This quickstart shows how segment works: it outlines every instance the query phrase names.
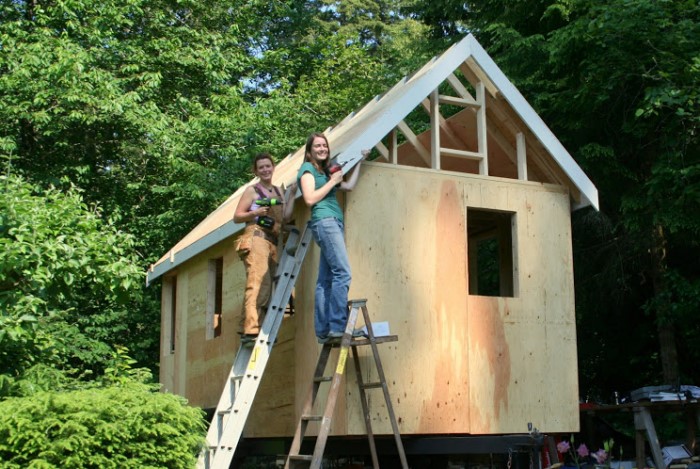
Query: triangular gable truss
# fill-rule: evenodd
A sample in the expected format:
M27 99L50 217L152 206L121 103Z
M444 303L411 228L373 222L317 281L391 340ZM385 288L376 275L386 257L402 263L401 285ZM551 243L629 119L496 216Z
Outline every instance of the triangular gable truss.
M346 172L359 161L361 149L375 147L380 155L377 161L393 164L407 165L563 185L569 188L574 208L590 205L598 209L597 189L536 113L500 70L471 34L441 55L432 59L419 70L401 80L387 92L372 99L364 106L324 132L329 140L334 157L345 164ZM147 282L151 281L212 246L237 234L245 225L232 222L236 205L246 187L258 181L253 179L249 184L240 188L156 263L148 271ZM274 183L278 185L292 183L303 160L304 147L277 164ZM416 134L406 121L407 117L417 109L425 111L429 119L428 127ZM445 108L456 111L446 117L442 113Z

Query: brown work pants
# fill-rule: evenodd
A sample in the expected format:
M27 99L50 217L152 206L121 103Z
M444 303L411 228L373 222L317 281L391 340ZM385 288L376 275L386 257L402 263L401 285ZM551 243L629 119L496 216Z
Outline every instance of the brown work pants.
M244 308L243 333L257 335L259 331L272 291L272 279L277 266L277 246L265 237L255 235L251 232L243 236L250 236L250 248L247 253L239 251L240 256L244 263L246 270L246 285L244 295Z

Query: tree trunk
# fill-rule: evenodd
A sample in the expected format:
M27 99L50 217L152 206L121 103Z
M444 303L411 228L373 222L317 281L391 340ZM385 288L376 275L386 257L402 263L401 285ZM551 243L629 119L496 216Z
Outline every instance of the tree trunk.
M674 322L668 303L657 303L656 316L657 329L659 339L663 384L674 385L679 384L679 374L678 357L675 339ZM666 290L665 274L667 269L666 258L667 243L663 226L654 227L653 242L651 251L652 263L652 272L654 295L657 298L663 297Z

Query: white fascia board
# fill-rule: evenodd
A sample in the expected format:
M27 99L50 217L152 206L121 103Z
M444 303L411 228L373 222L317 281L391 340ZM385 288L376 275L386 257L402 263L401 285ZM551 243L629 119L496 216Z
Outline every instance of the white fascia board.
M434 60L429 69L425 71L421 70L409 79L398 91L396 96L384 96L375 106L387 105L380 113L372 117L371 122L365 121L361 123L364 128L353 141L339 151L337 158L339 162L348 161L345 171L352 168L361 157L361 150L372 147L393 129L449 76L465 60L469 57L471 44L468 40L470 36L455 44ZM384 100L393 102L383 102Z
M202 252L237 233L245 227L245 223L236 223L230 220L214 230L181 250L174 253L174 260L167 259L147 271L146 280L146 285L178 266Z
M572 208L580 208L589 204L599 211L598 191L592 182L545 123L529 104L517 89L507 78L473 36L470 34L465 40L469 41L472 58L495 85L523 121L558 163L563 170L571 179L574 184L581 192L584 198L588 203L580 203Z

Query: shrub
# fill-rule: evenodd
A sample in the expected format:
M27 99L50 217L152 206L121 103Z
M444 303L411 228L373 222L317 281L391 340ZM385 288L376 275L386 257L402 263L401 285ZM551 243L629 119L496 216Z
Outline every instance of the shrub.
M46 468L50 467L73 468L194 468L199 447L203 443L205 424L201 410L187 406L183 398L170 394L155 392L152 387L138 383L127 383L124 385L57 393L41 392L28 397L10 398L0 402L0 460L3 468Z

